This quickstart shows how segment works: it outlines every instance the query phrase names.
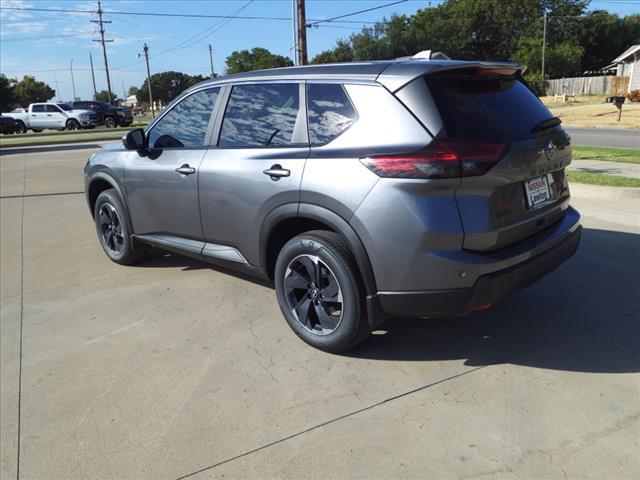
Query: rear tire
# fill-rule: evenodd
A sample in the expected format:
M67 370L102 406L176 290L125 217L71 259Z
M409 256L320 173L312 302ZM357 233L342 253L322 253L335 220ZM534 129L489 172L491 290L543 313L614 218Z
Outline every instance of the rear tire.
M16 123L15 132L18 133L22 134L27 133L28 130L25 124L21 121L17 121Z
M277 258L274 275L274 281L278 303L284 316L292 330L304 341L315 348L334 353L342 352L351 348L365 339L371 333L366 314L365 294L357 265L345 240L337 233L325 231L311 231L295 237L285 244Z
M94 209L94 215L96 230L102 248L111 260L122 265L128 265L141 260L149 249L147 245L140 244L131 237L133 231L128 213L115 189L109 189L100 193L96 201Z

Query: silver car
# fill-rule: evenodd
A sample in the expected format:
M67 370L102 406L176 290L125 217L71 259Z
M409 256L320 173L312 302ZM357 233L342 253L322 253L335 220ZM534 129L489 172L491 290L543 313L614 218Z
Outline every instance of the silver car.
M580 237L579 213L570 206L565 168L571 161L570 138L521 78L521 67L515 64L458 61L410 60L309 66L258 71L206 80L184 92L148 128L129 131L121 145L107 146L90 158L85 168L86 195L102 247L111 260L125 265L141 260L151 245L273 281L281 312L294 332L310 345L333 353L352 348L391 316L434 317L460 315L487 309L510 293L529 285L575 254Z

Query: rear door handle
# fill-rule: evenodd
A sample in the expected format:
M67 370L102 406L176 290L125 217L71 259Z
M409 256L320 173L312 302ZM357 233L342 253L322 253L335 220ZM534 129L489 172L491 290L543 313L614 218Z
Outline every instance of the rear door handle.
M273 180L277 180L283 177L289 177L291 173L290 170L282 168L282 166L278 164L274 164L270 168L263 171L264 174L269 176Z
M176 172L182 175L190 175L195 173L196 169L192 167L191 167L187 164L183 164L182 166L175 169L175 173Z

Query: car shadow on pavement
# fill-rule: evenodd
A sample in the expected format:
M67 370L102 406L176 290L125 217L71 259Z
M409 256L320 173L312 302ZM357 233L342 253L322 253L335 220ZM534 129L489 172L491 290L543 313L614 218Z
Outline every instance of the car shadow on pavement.
M418 361L466 359L465 364L471 366L507 363L559 370L600 373L640 372L640 235L584 228L581 245L575 256L555 271L527 289L516 293L489 311L464 317L433 319L392 319L363 343L346 354L353 357L380 360Z
M258 285L273 288L272 282L259 278L222 266L209 264L209 263L188 257L167 252L153 247L144 260L130 266L132 267L145 268L180 268L184 271L191 271L209 269L245 280Z

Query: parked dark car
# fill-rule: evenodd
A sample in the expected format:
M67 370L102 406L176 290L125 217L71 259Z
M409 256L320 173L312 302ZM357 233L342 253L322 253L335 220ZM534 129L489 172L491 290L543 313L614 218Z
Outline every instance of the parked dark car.
M108 145L91 156L85 168L86 194L101 246L112 261L127 265L141 259L151 245L273 281L281 311L293 331L312 346L332 352L344 351L361 341L388 317L447 317L485 310L511 293L528 286L563 263L575 253L581 236L580 215L572 206L565 169L571 161L571 138L521 78L522 66L505 63L413 60L322 65L256 71L210 79L185 91L146 128L129 131L121 144ZM216 322L215 304L211 304L211 322ZM532 308L530 299L521 308Z
M133 121L133 114L131 109L123 107L116 107L106 102L96 101L77 101L72 104L77 108L82 108L96 112L97 116L98 125L103 125L108 128L114 128L118 126L129 127Z
M13 118L1 115L0 116L0 134L12 134L17 132L19 128L16 122Z

